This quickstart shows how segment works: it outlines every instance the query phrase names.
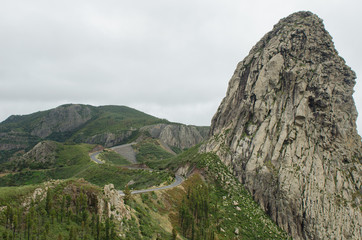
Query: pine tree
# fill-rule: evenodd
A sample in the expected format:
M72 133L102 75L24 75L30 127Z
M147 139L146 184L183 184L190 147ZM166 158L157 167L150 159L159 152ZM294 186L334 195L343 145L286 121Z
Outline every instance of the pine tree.
M61 207L60 219L61 217L61 224L63 221L64 214L65 212L65 208L66 198L63 194L62 200Z
M96 215L94 212L92 215L92 219L90 225L91 229L91 233L94 237L95 236L96 230Z
M124 201L127 205L131 199L131 192L128 185L127 184L123 192L125 194L124 199Z
M72 199L70 195L66 195L66 201L67 211L69 211L69 208L71 204Z
M107 218L105 224L105 230L106 238L104 239L109 240L109 234L110 226L110 222L109 218Z
M46 202L45 209L48 214L49 216L50 214L50 213L52 206L52 193L50 189L49 189L47 193L46 200Z
M175 228L173 228L172 231L172 240L176 240L177 238L177 232Z
M96 225L96 239L99 240L100 238L100 232L101 228L100 223L99 216L97 216Z

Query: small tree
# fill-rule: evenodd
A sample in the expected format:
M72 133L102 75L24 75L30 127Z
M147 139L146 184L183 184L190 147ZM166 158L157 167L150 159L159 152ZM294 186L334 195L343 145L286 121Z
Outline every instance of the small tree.
M172 240L176 240L177 238L177 232L175 228L173 228L172 231Z
M128 185L126 185L126 186L123 192L124 192L125 196L124 197L124 201L127 205L130 199L131 201L131 192Z
M52 193L50 189L49 189L47 193L46 200L46 202L45 209L48 214L49 217L50 215L53 203L52 198Z

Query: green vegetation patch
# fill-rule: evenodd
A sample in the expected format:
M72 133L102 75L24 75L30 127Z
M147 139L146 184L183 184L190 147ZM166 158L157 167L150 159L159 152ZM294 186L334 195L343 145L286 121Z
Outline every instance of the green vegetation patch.
M162 147L156 139L148 138L145 140L140 142L133 146L136 152L136 158L138 162L145 163L153 162L170 158L174 156L174 155L162 148Z
M130 130L134 130L144 126L159 123L168 123L167 120L160 119L131 108L123 106L102 106L97 108L98 114L93 120L88 122L83 128L76 132L72 138L74 140L77 142L84 140L88 137L93 136L98 134L109 133L121 133Z
M105 150L107 151L104 151L98 155L99 158L104 161L115 165L129 165L130 163L130 162L119 154L115 152L110 150Z
M152 186L157 186L165 182L172 182L173 176L166 172L158 171L136 170L131 170L124 168L106 164L91 164L89 165L79 165L54 169L35 171L25 171L13 174L9 174L0 178L0 187L11 186L17 186L37 184L54 179L83 178L92 183L101 187L111 183L118 189L124 189L125 185L130 182L134 183L129 188L136 189L141 189L148 188Z
M94 147L94 145L86 144L59 144L59 146L56 152L56 165L57 167L61 167L75 165L85 165L89 163L90 162L89 153Z
M2 206L10 204L19 205L25 196L26 196L33 192L40 185L26 185L28 186L14 187L0 187L0 206Z
M174 189L168 191L173 196L169 198L174 200L178 212L170 216L174 225L179 233L190 239L285 239L289 239L288 235L273 222L253 199L251 195L220 160L216 154L210 153L199 153L198 145L184 152L170 160L166 166L174 171L182 165L189 164L191 168L196 168L202 175L197 173L188 178L183 184L186 193L182 194L180 190Z
M108 216L106 211L101 214L97 211L97 202L98 196L103 196L100 189L86 182L78 180L70 180L55 184L49 183L48 191L43 187L39 197L32 202L24 205L18 204L8 204L0 213L0 239L73 239L120 239L117 234L117 230L119 227L119 222L113 221L113 218ZM20 191L29 193L28 189L18 188L18 190L12 189L16 192Z
M143 189L148 188L152 186L158 186L162 183L167 182L172 182L173 176L166 172L155 171L139 170L130 170L125 168L112 166L112 165L103 164L101 165L96 165L89 167L86 171L76 176L83 178L88 181L99 186L103 186L110 183L114 184L116 189L125 189L126 184L130 183L134 183L129 186L132 189Z

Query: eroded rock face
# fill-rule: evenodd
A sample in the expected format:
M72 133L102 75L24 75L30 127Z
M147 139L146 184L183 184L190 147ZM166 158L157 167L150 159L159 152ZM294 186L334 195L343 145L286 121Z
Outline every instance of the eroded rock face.
M254 46L247 57L239 63L230 81L226 95L213 118L210 133L210 139L200 150L216 152L252 194L254 198L279 226L291 234L294 239L361 239L362 219L360 208L361 194L361 172L362 150L361 139L356 130L356 121L357 113L352 96L356 76L336 51L330 35L325 29L321 19L309 12L298 12L282 20Z
M86 139L84 142L91 144L101 144L105 146L106 147L110 147L122 144L125 140L126 140L132 135L134 131L132 130L127 130L129 131L124 131L120 133L104 133L95 135Z
M129 207L125 205L123 199L120 195L118 191L118 190L115 189L113 184L109 184L104 186L104 194L105 198L109 201L104 201L103 198L99 199L98 206L99 211L98 213L99 215L103 215L103 213L107 213L109 218L113 215L114 218L118 221L122 221L122 219L130 219L131 217L131 212Z
M52 110L45 116L43 118L37 126L32 130L31 134L39 137L44 138L50 135L55 132L64 132L73 130L77 128L91 119L92 115L91 109L89 107L76 104L66 105L60 106Z
M157 124L141 128L141 131L148 131L153 138L157 138L161 140L161 141L169 146L173 146L177 147L181 149L189 148L203 141L205 137L203 129L199 130L197 127L177 124Z
M30 160L41 163L49 163L47 162L54 163L55 161L55 151L57 147L57 143L50 141L42 141L33 147L33 149L26 153L23 157Z

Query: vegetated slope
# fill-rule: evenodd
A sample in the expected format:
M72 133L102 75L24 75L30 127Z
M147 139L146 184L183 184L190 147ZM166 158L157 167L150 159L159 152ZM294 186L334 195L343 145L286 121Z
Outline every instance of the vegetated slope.
M356 120L357 114L352 95L356 77L354 72L349 68L335 50L332 38L325 29L321 19L309 12L298 12L282 20L254 46L247 57L239 63L230 82L226 95L213 118L210 132L211 138L202 148L204 152L215 152L234 174L246 187L260 205L280 226L291 234L294 239L362 239L361 192L361 170L362 150L361 139L356 130Z
M9 161L1 165L3 173L7 173L0 177L0 186L17 186L33 184L37 184L54 179L82 178L92 183L101 187L112 182L118 189L124 189L126 184L132 182L131 188L136 189L141 189L159 185L165 182L171 182L174 177L167 172L153 171L129 170L122 167L124 164L112 158L106 158L105 164L96 164L89 158L89 153L94 147L94 145L84 144L64 144L51 141L43 141L36 145L33 149L26 153L15 156Z
M0 214L0 237L3 239L33 239L37 238L44 239L120 239L116 229L122 228L123 232L129 231L128 221L132 216L130 211L116 195L117 193L109 187L105 187L104 190L81 180L69 180L65 181L52 181L39 185L27 187L9 188L0 188L0 206L6 201L6 205L1 207ZM11 200L6 196L12 196Z
M94 120L88 123L74 134L70 139L71 140L77 142L81 142L101 144L107 147L118 145L127 142L131 137L136 138L139 132L138 129L144 126L159 123L168 123L168 121L164 119L160 119L144 113L134 109L122 106L103 106L98 108L103 113Z
M243 186L232 174L220 160L218 156L212 153L199 153L199 146L196 146L175 157L168 165L168 169L175 171L179 174L189 176L187 181L182 185L184 189L177 188L167 192L169 199L173 199L177 212L171 214L170 219L180 234L190 239L287 239L288 235L277 226L263 211L253 199Z
M21 140L18 144L16 136L23 134L31 139L46 139L65 142L63 141L72 140L76 142L90 142L92 140L96 143L105 143L106 139L101 139L97 142L94 138L98 138L100 134L114 133L114 138L126 138L130 136L132 132L128 133L127 131L133 131L143 126L157 123L168 122L165 120L159 119L131 108L123 106L106 106L94 107L89 105L71 104L66 104L53 109L22 116L11 116L0 124L0 132L2 135L2 144L11 144L7 149L5 145L1 145L3 150L9 150L13 148L24 148ZM121 137L119 134L123 134Z
M129 165L132 163L125 158L119 154L117 152L106 149L104 151L99 154L99 159L105 162L107 162L116 165L120 166L125 165Z
M182 149L191 147L190 143L194 145L203 140L208 127L202 127L188 126L176 123L170 123L164 119L160 119L131 108L123 106L104 106L96 107L88 105L72 104L66 104L53 109L22 116L11 116L0 124L0 163L6 161L16 152L20 150L28 151L39 142L42 140L52 140L60 142L72 142L79 143L100 144L109 147L129 142L134 141L143 135L149 135L148 129L154 128L155 124L163 124L168 129L173 129L172 134L168 134L168 141L164 142L170 146ZM140 130L146 126L151 126L146 130ZM180 144L188 141L188 144Z
M177 169L179 165L188 166L195 171L181 186L172 189L121 198L112 185L104 186L103 190L82 180L51 181L43 185L6 188L0 188L0 197L0 230L1 236L15 236L16 240L21 236L36 235L48 238L61 237L65 239L76 236L79 238L96 239L98 234L103 239L172 239L178 235L178 239L183 236L189 239L286 239L287 235L273 223L253 200L249 194L222 163L215 154L199 154L197 146L177 156L169 165L171 169ZM39 222L44 224L35 224Z
M161 161L165 159L169 159L175 155L170 148L165 149L164 145L163 147L159 140L151 138L147 138L143 140L132 146L135 151L136 155L136 158L139 163L145 163L145 164L154 162L155 161Z

